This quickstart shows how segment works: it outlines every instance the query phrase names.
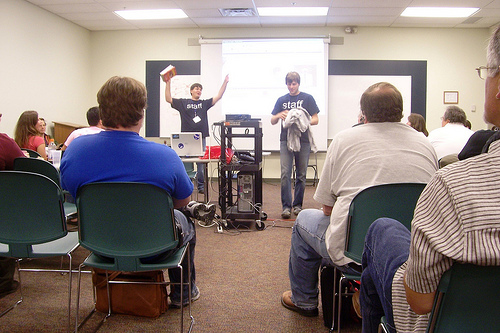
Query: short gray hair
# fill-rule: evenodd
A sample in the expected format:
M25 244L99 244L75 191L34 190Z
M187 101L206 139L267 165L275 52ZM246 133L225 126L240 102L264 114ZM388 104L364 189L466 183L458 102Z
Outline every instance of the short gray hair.
M491 35L487 49L487 66L496 68L488 70L488 77L494 77L499 74L500 58L500 25L495 30L493 34Z
M460 107L456 106L448 106L444 114L444 120L449 120L450 123L460 123L465 125L465 123L467 119L466 113Z

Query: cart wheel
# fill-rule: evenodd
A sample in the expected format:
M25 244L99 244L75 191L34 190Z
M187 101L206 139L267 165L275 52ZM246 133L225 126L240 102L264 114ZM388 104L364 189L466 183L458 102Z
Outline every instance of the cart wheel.
M263 212L261 214L261 219L262 221L266 221L268 216L267 213Z
M260 231L265 229L265 225L264 222L263 222L259 220L257 221L256 222L256 229Z

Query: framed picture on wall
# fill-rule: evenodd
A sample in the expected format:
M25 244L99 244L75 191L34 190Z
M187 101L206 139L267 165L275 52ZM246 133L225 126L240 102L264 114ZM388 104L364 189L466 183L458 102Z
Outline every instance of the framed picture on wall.
M458 104L459 98L459 92L457 91L444 91L444 95L443 100L444 100L444 104Z

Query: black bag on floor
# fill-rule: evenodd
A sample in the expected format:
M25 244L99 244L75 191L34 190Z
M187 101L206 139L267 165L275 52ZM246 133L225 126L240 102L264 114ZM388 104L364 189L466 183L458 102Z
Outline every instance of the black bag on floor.
M320 285L322 306L324 323L325 327L331 328L334 303L333 304L334 272L334 268L330 266L324 266L321 268L320 281ZM347 323L353 319L352 314L352 298L348 296L343 296L342 301L341 322L342 328ZM335 325L334 329L337 329L338 323L338 310L336 305L338 304L338 288L341 274L337 271L337 284L336 282L337 289L335 292ZM344 285L343 288L350 288L350 285Z

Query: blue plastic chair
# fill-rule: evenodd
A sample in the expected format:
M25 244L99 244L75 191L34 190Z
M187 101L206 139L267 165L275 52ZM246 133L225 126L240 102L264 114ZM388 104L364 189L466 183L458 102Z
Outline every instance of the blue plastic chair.
M13 258L17 259L18 274L20 285L20 300L1 314L2 315L12 310L15 306L23 301L21 278L20 271L34 271L67 272L69 280L68 295L68 329L70 329L71 311L72 253L78 246L78 236L76 232L68 233L66 226L63 207L63 195L61 190L54 181L45 176L33 173L18 171L0 171L0 256ZM29 259L53 257L54 256L67 256L69 260L69 269L65 270L20 268L19 259Z
M358 193L352 201L349 208L344 255L358 263L361 263L364 246L365 237L369 227L377 218L387 217L396 219L410 229L411 222L416 204L421 193L427 184L420 183L394 183L392 184L385 184L369 187ZM348 292L342 293L341 289L344 281L349 280L355 280L359 281L361 278L361 273L356 275L341 273L339 284L338 311L337 322L338 320L338 332L340 332L340 324L342 300L342 296L353 296ZM337 268L334 271L334 284L337 282ZM330 333L333 332L335 321L333 318ZM334 308L333 317L335 316L335 307ZM334 285L334 291L336 290L336 286Z
M178 248L178 236L175 225L172 199L166 191L154 185L142 183L118 182L103 182L84 185L78 192L77 201L79 220L79 237L81 245L92 252L80 266L79 272L84 265L109 271L140 272L179 268L181 272L181 282L184 274L181 264L185 257L189 260L188 244ZM154 256L172 250L174 252L165 259L146 264L142 259ZM189 290L189 315L191 319L189 331L191 331L194 321L191 312L191 282L185 283ZM77 303L76 332L79 327L79 316L80 275L79 273ZM104 318L103 323L111 314L111 304L108 296L108 315ZM183 333L184 319L182 306L180 328ZM191 281L191 272L188 264L188 281ZM95 309L84 319L82 324L94 313ZM108 281L108 288L115 281ZM166 280L165 285L174 284ZM183 304L182 293L180 302Z

